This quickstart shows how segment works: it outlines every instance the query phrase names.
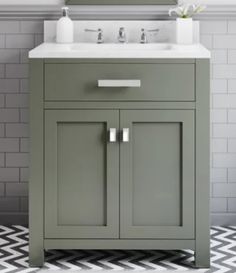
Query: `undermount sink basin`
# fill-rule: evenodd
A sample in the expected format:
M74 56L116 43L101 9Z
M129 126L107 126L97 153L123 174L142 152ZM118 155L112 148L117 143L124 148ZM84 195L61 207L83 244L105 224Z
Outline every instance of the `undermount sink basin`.
M82 43L80 44L76 44L71 46L71 50L87 50L103 50L114 51L112 50L121 51L128 51L132 50L136 51L145 50L172 50L174 49L173 45L169 44L136 44L132 43L128 44L129 43L121 44L92 44Z
M204 47L200 44L186 45L182 45L163 43L144 44L132 43L119 44L114 43L106 44L83 43L65 44L47 43L43 43L29 53L29 58L210 58L210 52Z

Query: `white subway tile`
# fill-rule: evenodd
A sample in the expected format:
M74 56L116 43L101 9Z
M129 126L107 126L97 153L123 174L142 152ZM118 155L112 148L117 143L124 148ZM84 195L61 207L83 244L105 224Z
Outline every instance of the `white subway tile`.
M20 197L20 211L27 212L29 207L29 202L28 197Z
M201 21L200 26L200 32L203 34L222 34L227 33L227 27L228 29L227 22L228 21Z
M229 79L228 82L228 92L231 93L236 93L236 80L232 79Z
M21 138L20 141L20 152L29 152L29 138Z
M29 154L27 153L6 153L6 167L28 167L29 165Z
M229 139L228 142L228 152L231 153L236 153L236 139Z
M211 93L227 93L227 80L225 79L212 79L211 82Z
M2 94L0 94L0 108L3 108L4 106L4 95Z
M29 109L23 108L24 109L20 109L20 122L24 123L28 123L29 121Z
M19 168L0 168L0 181L5 182L15 182L19 181Z
M213 156L213 167L226 168L235 168L236 166L236 153L232 154L222 153L214 153Z
M236 197L236 183L217 183L213 185L213 196L216 197Z
M20 31L21 33L30 34L39 34L43 33L43 21L21 21L20 24Z
M213 66L213 78L220 79L236 79L236 65L231 64L227 65L222 64L222 65L217 64Z
M19 80L17 79L0 79L0 92L3 93L15 93L19 92Z
M19 139L17 138L0 138L0 152L19 152Z
M0 153L0 167L5 167L5 154L4 153Z
M211 198L210 204L211 206L211 212L226 212L227 210L227 198Z
M223 95L217 94L216 96L214 93L213 98L213 106L214 110L216 108L226 108L224 109L228 108L228 102L229 104L228 96L227 94Z
M218 138L236 138L236 124L213 124L213 137Z
M6 136L9 137L29 137L29 128L28 124L20 123L14 123L10 124L6 124Z
M25 49L32 49L34 46L34 35L30 34L8 34L10 35L6 35L6 48Z
M0 78L5 78L5 65L4 64L0 64Z
M20 54L20 63L24 63L25 64L29 63L29 57L28 59L29 51L28 49L21 49Z
M227 152L227 139L212 139L211 142L211 149L213 153L223 153Z
M228 53L228 63L231 64L236 64L236 50L229 50Z
M3 123L0 123L0 137L4 137L5 129L5 127Z
M0 196L4 196L5 194L5 187L4 183L0 183Z
M18 212L19 210L19 197L0 197L0 212Z
M210 172L211 182L215 183L220 182L220 183L227 182L227 169L225 168L212 168Z
M0 63L19 63L20 59L20 51L17 49L0 49Z
M19 122L19 113L18 109L0 109L0 122Z
M27 182L29 179L29 168L20 168L20 181L23 182Z
M21 79L20 82L20 92L23 93L28 93L29 91L29 80L27 79Z
M231 183L236 183L236 168L228 168L228 182Z
M19 21L11 20L13 21L8 20L6 21L0 21L0 33L18 33L20 30L20 26Z
M227 54L227 50L223 50L219 49L221 50L213 49L215 50L211 50L211 63L216 64L226 64L227 62L228 55Z
M219 109L212 109L211 112L211 122L214 123L223 123L227 122L227 110Z
M6 67L6 78L20 79L24 78L28 78L29 76L29 68L28 64L7 64Z
M227 108L236 108L236 94L214 94L213 97L213 108L222 108L226 109Z
M5 48L5 35L0 34L0 48Z
M228 201L228 212L234 212L235 214L236 210L236 198L229 198Z
M236 123L236 110L230 109L228 111L228 122L231 123Z
M228 24L228 33L230 33L234 34L235 33L236 35L236 21L229 21Z
M236 35L215 35L213 38L213 48L220 49L233 49L235 48L236 40Z
M10 183L6 184L6 195L9 196L15 196L19 197L24 196L28 196L28 183L21 183L17 182L19 183Z
M19 107L20 108L24 108L29 107L29 95L27 94L7 94L6 97L6 107L11 108L15 108Z

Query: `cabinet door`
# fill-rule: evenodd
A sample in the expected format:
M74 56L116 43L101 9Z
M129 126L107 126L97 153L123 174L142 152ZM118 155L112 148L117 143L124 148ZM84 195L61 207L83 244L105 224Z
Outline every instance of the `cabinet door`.
M108 132L110 128L114 128L118 129L119 123L119 112L107 110L45 110L45 234L46 238L117 238L119 235L119 142L108 142Z
M121 238L130 238L189 239L194 239L194 111L190 110L127 110L121 111L120 128L128 128L130 132L129 141L121 143L120 148L120 166L121 170L120 179L120 204L121 208L120 215L120 234ZM123 139L128 140L126 134ZM123 131L127 134L127 129Z

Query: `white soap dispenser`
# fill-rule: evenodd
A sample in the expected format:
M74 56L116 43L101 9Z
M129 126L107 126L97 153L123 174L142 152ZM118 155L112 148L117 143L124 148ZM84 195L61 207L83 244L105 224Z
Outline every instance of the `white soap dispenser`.
M62 8L63 14L62 18L59 19L57 23L57 32L56 39L57 43L73 43L74 39L74 25L72 21L69 17L68 14L69 9L68 7L64 7Z

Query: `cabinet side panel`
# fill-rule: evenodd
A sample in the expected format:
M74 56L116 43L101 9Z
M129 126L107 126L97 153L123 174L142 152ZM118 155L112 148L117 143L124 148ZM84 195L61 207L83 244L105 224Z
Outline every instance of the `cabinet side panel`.
M43 172L43 162L44 158L43 151L43 138L44 140L43 131L43 60L34 60L30 62L30 171L29 194L29 217L30 239L29 247L30 259L30 264L33 266L42 266L44 257L43 231L44 221L43 210L44 206L43 197L44 188L43 179L44 181Z
M210 82L209 84L210 74L210 69L209 60L196 60L196 100L197 98L196 107L196 245L195 262L198 267L209 267L210 263L210 239L209 208L209 181L210 159L210 147L209 143L210 139L210 123L209 106L210 108L209 98Z

